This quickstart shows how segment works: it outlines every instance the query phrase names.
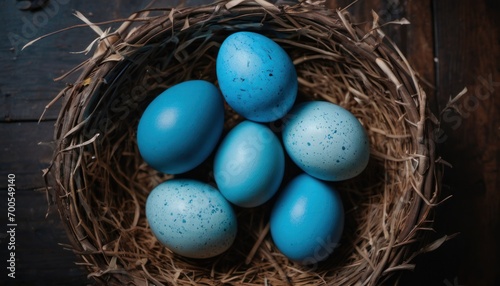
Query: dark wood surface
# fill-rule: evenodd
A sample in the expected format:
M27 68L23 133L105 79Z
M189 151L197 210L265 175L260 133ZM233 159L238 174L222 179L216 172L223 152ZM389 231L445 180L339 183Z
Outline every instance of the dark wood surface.
M445 167L442 196L454 196L440 205L435 216L435 238L456 233L460 234L433 252L419 257L414 271L406 273L401 285L500 285L500 192L500 182L498 169L500 162L500 10L497 0L465 1L441 0L360 0L348 9L360 23L370 23L372 10L379 14L383 21L391 21L406 17L412 24L387 26L384 30L398 45L425 82L431 106L441 120L442 131L435 136L440 156L454 167ZM77 9L94 22L125 17L144 6L149 1L85 1L51 0L46 8L34 12L20 10L18 0L0 1L0 130L0 197L3 208L0 217L0 285L91 285L74 254L63 247L67 240L57 212L53 206L48 206L43 188L42 171L49 163L52 152L52 129L60 104L55 104L38 123L45 106L66 83L52 81L83 60L85 55L69 54L84 49L96 36L89 28L83 28L59 34L43 40L23 51L20 46L36 37L81 22L71 14ZM6 277L7 243L7 174L16 174L16 280ZM327 3L331 7L345 7L352 1L332 0ZM460 93L465 87L468 91L450 108L449 99Z

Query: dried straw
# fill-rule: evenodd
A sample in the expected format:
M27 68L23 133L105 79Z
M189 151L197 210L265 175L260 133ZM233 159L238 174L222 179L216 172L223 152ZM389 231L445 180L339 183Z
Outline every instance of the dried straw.
M394 284L402 270L413 269L412 261L417 254L439 247L441 241L424 247L426 230L432 227L432 210L438 200L440 175L435 165L434 146L430 136L432 129L426 104L426 96L413 70L397 48L385 38L375 18L373 30L365 32L351 22L348 12L328 10L320 3L304 2L294 5L275 6L263 1L234 0L187 8L152 8L137 12L124 21L116 32L102 31L97 24L88 23L100 34L93 56L79 66L79 79L57 95L65 100L55 127L55 138L58 145L50 171L55 179L54 189L59 211L72 243L73 251L80 256L91 277L100 283L108 285L359 285ZM144 163L138 152L135 140L138 119L149 102L162 91L172 85L188 79L203 79L216 83L215 58L220 44L227 35L239 30L257 31L277 41L292 57L299 75L299 100L327 100L343 106L356 115L368 131L371 144L371 161L366 171L357 178L338 184L346 209L346 227L340 245L329 260L316 265L304 266L289 261L277 250L268 234L268 219L271 202L255 209L237 209L239 224L237 240L231 249L216 258L201 260L188 259L175 255L159 244L150 231L144 213L145 200L153 187L171 177L154 171ZM208 182L213 182L209 161L187 175ZM226 113L226 131L242 119L227 108ZM288 167L285 182L297 172L293 167ZM279 130L280 122L273 122L271 127Z

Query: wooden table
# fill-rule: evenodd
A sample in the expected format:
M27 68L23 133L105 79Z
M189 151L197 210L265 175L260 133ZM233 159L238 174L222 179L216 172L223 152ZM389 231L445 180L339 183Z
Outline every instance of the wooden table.
M402 285L500 285L500 223L500 180L498 174L500 159L500 10L497 0L472 1L436 0L362 0L348 8L359 22L371 22L371 10L379 14L384 22L406 17L412 24L387 26L384 30L399 46L423 79L433 110L440 115L442 132L433 139L438 143L440 156L454 167L446 167L442 196L454 195L439 206L435 219L435 238L456 233L461 233L437 250L417 258L415 271L405 274ZM18 10L14 0L7 0L0 3L0 81L0 182L2 209L0 228L0 256L2 275L0 285L91 285L73 253L64 249L67 240L57 212L53 206L48 206L43 187L42 170L48 166L52 153L52 130L60 104L56 104L39 120L45 106L66 83L52 81L83 60L85 55L69 53L83 50L97 36L88 28L81 28L56 35L41 41L23 51L19 49L28 41L45 34L81 22L71 13L78 10L94 22L125 17L144 6L149 1L85 1L51 0L45 9L34 12ZM4 273L8 257L7 214L7 191L9 174L15 174L16 221L16 279L10 279ZM461 92L465 87L468 91L450 109L449 100ZM329 7L344 7L352 1L328 1ZM192 5L200 3L193 0L185 3Z

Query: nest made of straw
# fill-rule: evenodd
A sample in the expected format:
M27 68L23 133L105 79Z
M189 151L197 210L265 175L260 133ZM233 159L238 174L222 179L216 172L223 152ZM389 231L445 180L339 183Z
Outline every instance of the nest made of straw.
M146 9L131 15L114 33L103 32L93 56L81 64L79 78L60 93L65 99L54 131L57 148L50 171L54 178L53 188L59 211L75 252L96 282L108 285L216 285L228 284L265 285L378 285L396 282L400 270L413 269L412 260L419 253L437 245L422 247L425 230L432 226L432 208L439 196L439 175L435 167L433 141L428 139L432 128L426 104L426 96L411 67L398 49L385 38L376 21L372 30L366 32L352 23L347 12L330 10L318 3L302 2L298 4L277 6L263 1L218 1L210 5L184 8ZM237 209L239 225L237 240L230 250L215 258L202 260L187 259L173 254L156 240L148 227L144 212L145 199L154 186L172 177L154 171L144 163L139 154L135 140L137 123L141 113L152 99L169 86L190 79L203 79L216 83L215 58L221 42L230 34L238 30L256 31L273 39L289 53L297 70L299 79L299 99L325 100L341 105L356 115L368 132L371 143L371 157L369 167L357 178L337 184L341 192L346 212L346 225L340 245L329 259L316 265L302 266L289 261L277 250L268 234L268 219L271 202L253 209ZM213 181L208 162L187 175L205 181ZM241 119L227 108L226 132Z

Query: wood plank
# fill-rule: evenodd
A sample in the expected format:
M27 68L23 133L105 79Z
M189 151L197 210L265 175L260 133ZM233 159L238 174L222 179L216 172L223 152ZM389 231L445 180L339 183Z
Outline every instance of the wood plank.
M68 244L65 231L60 223L59 215L55 209L51 208L47 218L48 205L44 193L31 190L24 190L18 189L15 193L15 224L15 249L11 249L15 254L15 279L6 277L8 271L2 270L0 280L3 285L85 285L90 284L82 267L76 265L77 259L73 252L65 249L59 244ZM9 257L11 251L7 249L7 244L10 239L6 232L12 228L5 225L7 216L4 210L1 215L4 219L0 225L0 260L5 261ZM7 211L7 202L6 181L5 177L2 177L0 196L2 209Z
M89 43L95 35L88 31L73 33L64 33L41 41L21 52L22 45L37 37L62 28L71 24L79 23L78 19L72 15L73 9L78 8L68 4L60 4L68 1L51 1L47 8L33 13L18 10L12 1L3 1L0 5L0 18L2 22L0 26L0 33L8 38L0 43L0 64L2 68L0 72L0 120L8 121L25 120L38 120L45 106L64 86L64 82L54 83L53 79L67 71L84 59L84 55L72 55L68 52L78 51L85 48L84 43ZM59 107L56 106L47 113L46 118L52 119L57 116Z
M405 55L415 71L419 75L419 80L427 95L428 105L432 112L438 114L438 109L435 76L436 74L434 60L435 56L434 49L435 40L433 31L434 27L433 9L432 4L433 0L422 0L420 1L408 1L405 5L406 12L405 17L409 20L410 25L406 26L406 34L404 37L406 43L405 50Z
M50 143L53 137L53 121L48 121L39 123L32 122L0 123L0 144L1 148L0 153L0 178L6 178L9 173L14 173L17 178L17 187L20 189L34 189L44 186L42 175L42 169L47 168L52 158L53 150ZM38 144L43 141L42 145Z
M107 1L105 6L99 1L85 1L51 0L44 9L35 12L23 11L17 9L13 1L0 1L0 33L8 38L0 43L0 100L0 121L38 120L46 106L68 82L72 82L72 78L58 83L53 80L62 75L77 65L89 56L81 54L71 54L85 49L98 35L89 28L80 28L61 33L44 39L21 51L22 46L28 42L40 36L77 24L84 23L72 14L76 11L81 11L91 22L97 22L125 18L146 5L150 0L135 1L135 3L125 4L118 0ZM46 113L44 118L50 120L56 118L60 107L59 102ZM118 24L110 24L102 27L103 31L109 27L115 29ZM174 4L178 1L169 1Z
M436 218L438 231L444 233L460 232L461 236L442 250L442 257L436 260L435 271L450 272L450 269L456 269L457 276L448 278L449 282L455 279L461 285L499 285L500 281L500 249L498 242L500 235L500 179L498 175L498 169L500 161L500 102L497 96L500 91L500 50L498 46L500 34L498 23L500 9L495 1L459 1L442 0L434 1L435 9L438 68L438 97L441 111L445 108L449 97L457 95L465 86L469 90L456 104L461 113L451 112L444 113L441 122L445 132L440 147L442 157L454 166L445 173L445 184L449 186L445 193L455 195L450 201L442 205Z

